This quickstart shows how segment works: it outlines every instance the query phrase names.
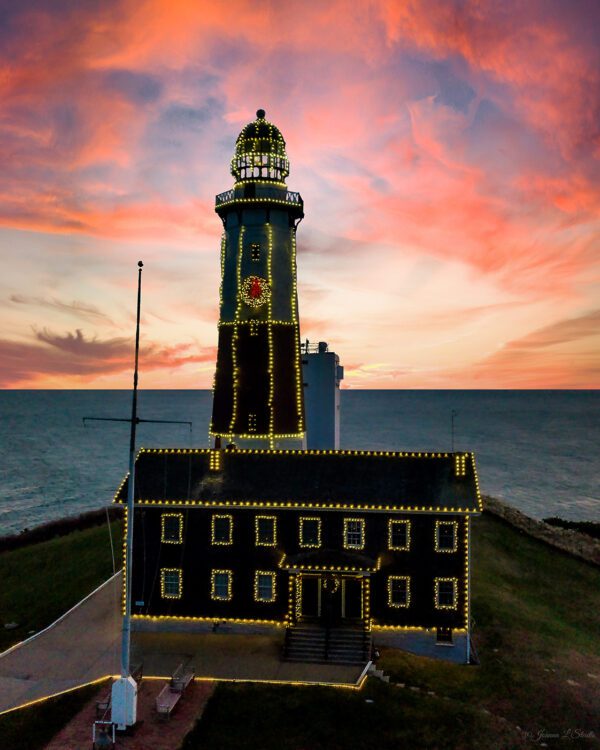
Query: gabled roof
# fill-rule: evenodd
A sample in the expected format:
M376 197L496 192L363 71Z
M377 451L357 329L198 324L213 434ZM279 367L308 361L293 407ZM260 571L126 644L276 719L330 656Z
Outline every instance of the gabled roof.
M136 503L232 505L275 507L340 508L425 511L478 512L481 508L473 453L413 453L354 451L229 450L189 449L141 449L136 460L135 499ZM115 502L126 502L128 481L126 477L115 496Z

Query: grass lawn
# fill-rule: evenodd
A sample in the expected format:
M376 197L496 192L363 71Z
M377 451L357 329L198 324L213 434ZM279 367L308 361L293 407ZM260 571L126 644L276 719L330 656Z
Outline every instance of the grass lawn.
M73 606L110 576L113 571L108 528L107 524L77 531L48 541L1 553L0 558L0 618L0 651L28 637L29 631L40 631ZM117 569L121 567L121 521L116 521L111 524L112 529ZM19 623L15 630L5 630L2 624L10 622Z
M487 513L473 523L473 600L474 638L482 666L460 666L386 649L378 665L406 688L370 680L361 691L317 687L226 684L219 685L200 720L183 745L186 750L238 750L313 750L346 748L382 750L404 748L498 750L546 746L561 748L600 748L600 570L561 553L521 533ZM48 542L0 555L4 585L0 591L0 609L5 619L21 622L20 630L1 634L5 639L20 640L29 630L44 627L112 573L107 528L96 527ZM55 733L89 696L79 691L0 718L0 735L10 750L43 747L38 737ZM59 711L47 713L53 704L61 707ZM57 581L66 585L54 589Z
M42 750L57 732L76 714L82 709L85 704L99 688L99 683L48 700L17 711L12 712L0 716L0 745L3 750Z
M474 640L481 662L479 667L466 667L414 656L395 650L383 650L379 665L396 680L484 708L535 735L539 732L560 736L547 739L548 744L563 747L600 747L600 570L561 553L512 528L491 515L485 514L474 522L472 599L475 624ZM589 732L595 732L595 738L574 737Z
M424 748L444 750L475 750L525 747L516 730L504 727L498 720L480 713L464 703L426 696L370 680L361 691L330 688L220 684L207 706L201 720L184 741L183 750L311 750L368 750L397 750L401 748Z
M474 521L473 548L473 616L476 622L474 638L482 666L469 667L411 655L397 650L384 649L378 666L407 687L401 688L370 680L361 692L321 688L223 684L218 687L202 718L183 746L187 749L231 750L242 747L248 750L312 750L346 748L464 748L491 749L544 747L600 749L600 570L561 553L517 531L487 513Z

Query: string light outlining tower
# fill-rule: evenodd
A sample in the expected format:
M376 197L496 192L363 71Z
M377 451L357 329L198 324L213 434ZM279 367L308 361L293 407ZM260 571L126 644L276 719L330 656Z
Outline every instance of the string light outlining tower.
M289 191L286 184L289 168L284 139L279 129L265 119L265 110L258 109L255 121L248 123L238 136L230 172L236 180L233 188L217 196L215 209L222 221L220 309L218 349L210 433L215 439L234 442L237 447L248 446L263 448L300 447L304 432L304 411L300 348L296 271L296 229L304 215L302 197L296 192Z

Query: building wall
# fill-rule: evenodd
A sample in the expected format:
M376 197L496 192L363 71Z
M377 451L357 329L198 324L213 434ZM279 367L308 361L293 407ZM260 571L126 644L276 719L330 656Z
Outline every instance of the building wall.
M267 511L223 508L219 509L148 506L135 509L132 613L141 615L274 620L283 621L288 610L288 572L278 566L284 554L289 556L308 551L299 547L299 521L301 517L321 518L321 549L343 550L343 519L365 519L365 548L357 552L379 561L379 570L370 574L371 614L375 624L391 626L409 626L465 628L466 519L450 514L419 514L355 513L351 511ZM456 609L440 610L434 606L434 577L456 578L458 595ZM410 605L406 608L390 608L388 600L388 579L389 575L410 576ZM435 520L457 521L456 553L435 552ZM254 598L254 574L258 570L275 572L276 578L276 601L272 603L257 602ZM410 521L410 548L406 551L388 550L388 523L390 519ZM212 570L231 570L233 574L232 600L215 602L210 596ZM277 530L276 545L271 547L255 546L255 522L258 515L275 516ZM162 513L180 513L183 519L182 544L161 542L161 517ZM211 519L214 514L233 516L232 545L211 544ZM161 597L160 568L182 570L182 596L176 600Z
M420 656L424 656L465 664L469 662L468 643L469 635L465 632L453 633L453 640L451 644L437 642L435 629L431 631L415 630L393 631L379 631L375 629L373 633L373 644L375 648L383 647L398 648Z
M339 381L343 371L339 364L339 358L334 352L324 351L302 353L302 362L306 425L306 449L339 449L340 437L340 402Z
M221 279L218 353L214 385L214 396L210 434L244 436L250 438L296 435L304 431L303 402L296 281L296 260L295 227L292 215L283 208L233 208L225 215L225 224L221 247ZM243 281L251 276L257 276L269 282L271 293L269 300L257 308L243 302L240 294ZM258 253L255 260L253 245L258 245Z

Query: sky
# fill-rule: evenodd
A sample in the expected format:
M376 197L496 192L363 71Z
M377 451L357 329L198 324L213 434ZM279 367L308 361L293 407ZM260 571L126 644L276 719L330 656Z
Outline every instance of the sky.
M129 388L132 380L137 260L144 260L140 388L211 388L216 354L221 223L214 211L214 195L232 187L229 163L239 131L261 107L284 134L291 166L288 186L303 196L306 216L298 230L298 280L302 339L327 340L345 367L345 388L597 388L600 379L600 4L594 0L433 0L329 1L252 0L0 0L0 388Z

